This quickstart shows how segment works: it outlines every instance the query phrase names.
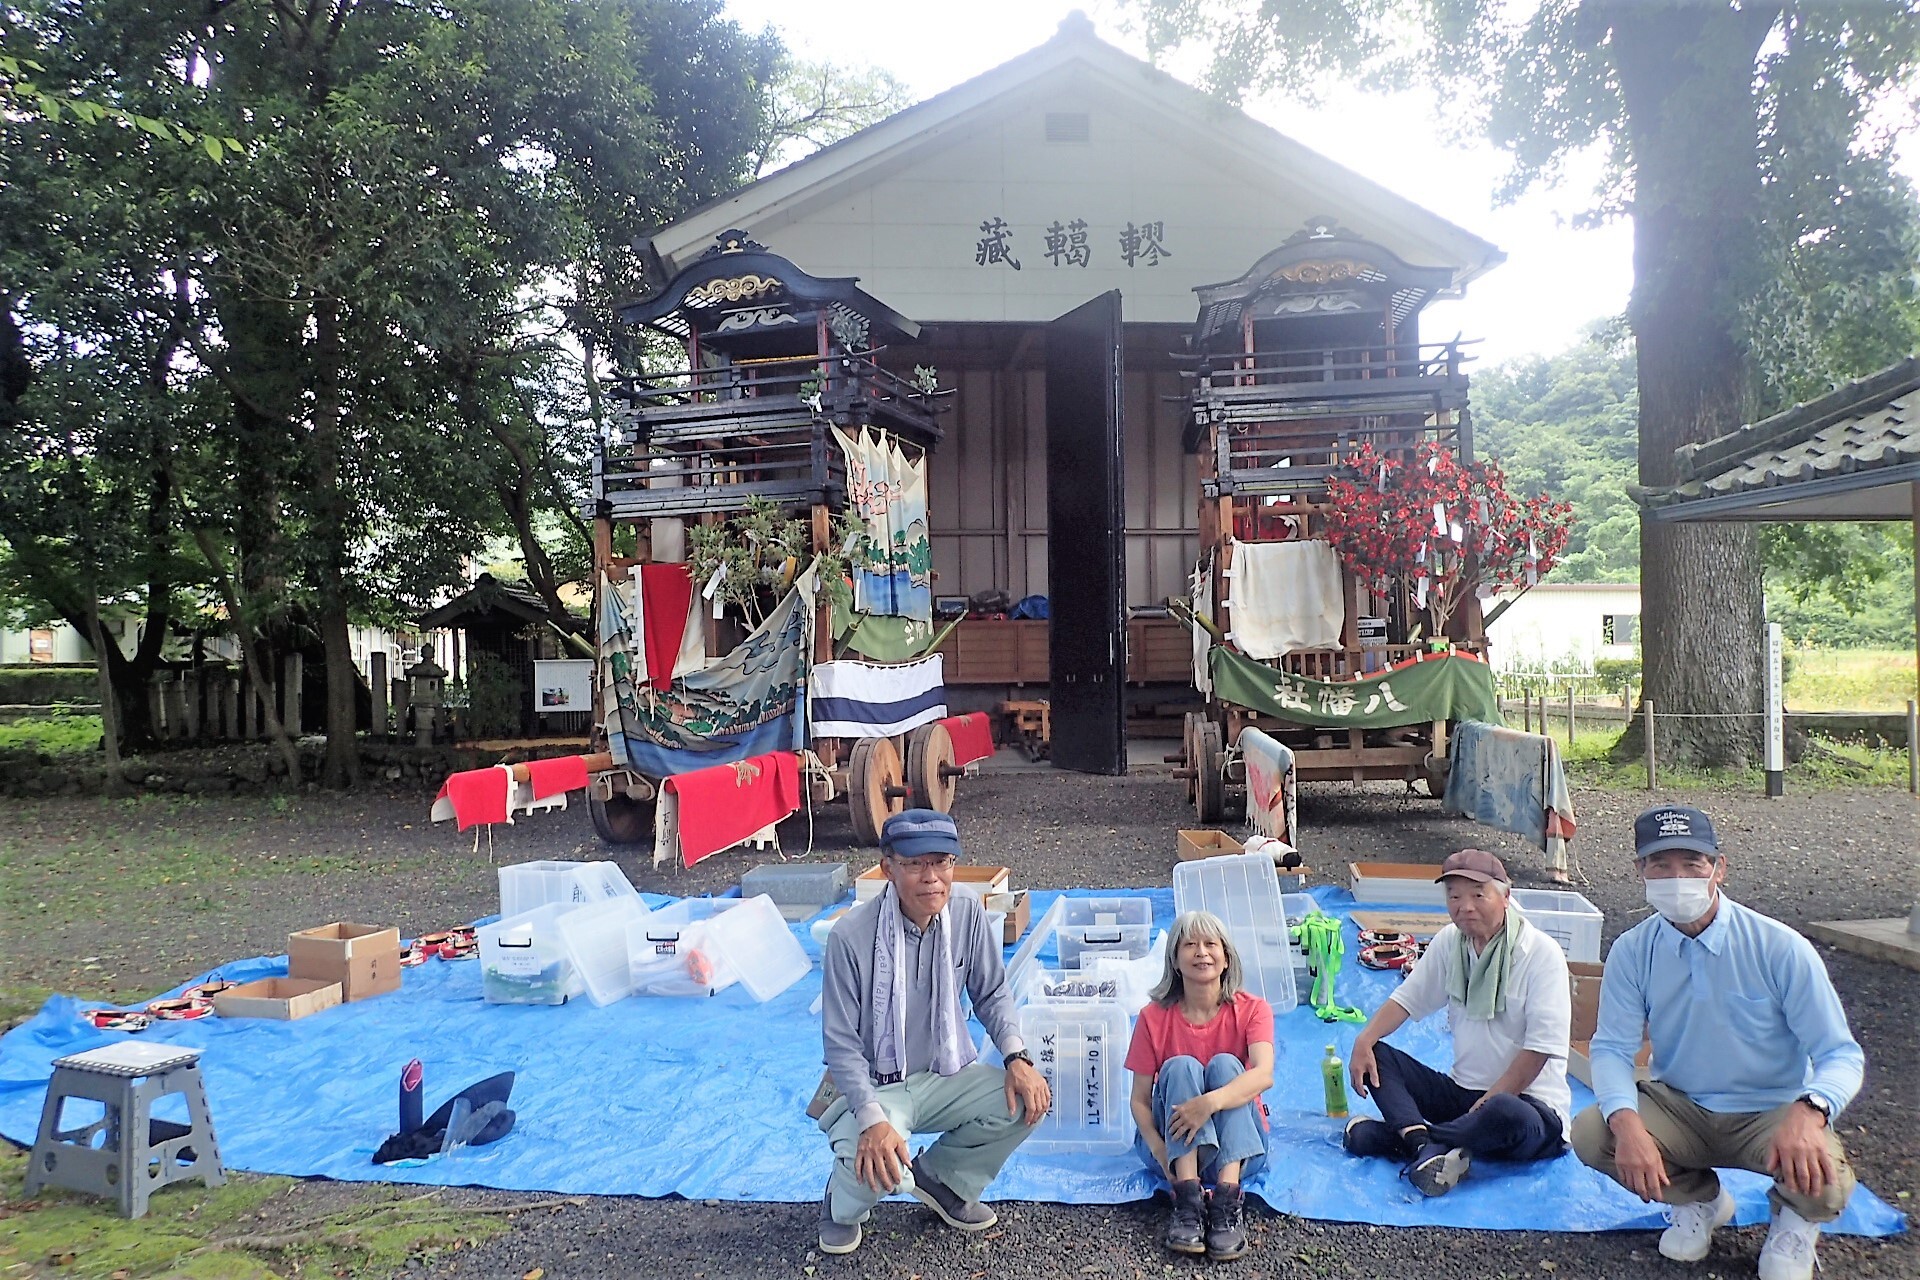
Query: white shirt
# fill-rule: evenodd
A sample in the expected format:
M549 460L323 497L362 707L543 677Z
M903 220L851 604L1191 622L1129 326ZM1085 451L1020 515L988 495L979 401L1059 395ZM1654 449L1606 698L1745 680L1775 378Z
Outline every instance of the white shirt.
M1463 1003L1448 998L1449 976L1460 952L1460 931L1451 923L1438 932L1422 958L1390 997L1418 1021L1446 1007L1454 1049L1451 1077L1464 1088L1484 1091L1500 1080L1521 1050L1546 1054L1547 1062L1525 1092L1560 1116L1564 1133L1570 1133L1571 1092L1565 1075L1571 1023L1571 993L1566 957L1557 942L1527 921L1515 939L1506 1009L1489 1020L1468 1017Z

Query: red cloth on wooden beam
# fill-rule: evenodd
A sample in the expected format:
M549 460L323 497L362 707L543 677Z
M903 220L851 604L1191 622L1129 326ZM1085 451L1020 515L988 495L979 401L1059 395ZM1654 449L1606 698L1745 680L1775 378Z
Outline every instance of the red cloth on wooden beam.
M665 778L661 788L677 797L679 839L683 864L689 867L708 856L740 842L796 811L800 803L799 756L790 752L774 752L727 764Z
M956 766L963 766L992 756L994 749L989 718L985 712L976 712L965 715L946 718L940 722L947 728L954 748L954 762Z
M693 604L693 585L687 564L664 563L641 565L641 610L648 683L658 690L670 686Z
M536 800L586 787L590 778L584 756L574 756L538 759L527 762L532 797Z
M443 821L450 817L456 818L459 832L476 825L510 822L508 803L513 780L511 769L497 766L451 774L439 791L430 814L432 821Z

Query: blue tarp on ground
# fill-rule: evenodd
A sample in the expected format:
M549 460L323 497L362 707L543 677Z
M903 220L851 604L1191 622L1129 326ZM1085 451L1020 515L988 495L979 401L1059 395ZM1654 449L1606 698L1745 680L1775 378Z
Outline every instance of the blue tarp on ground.
M736 986L710 999L635 998L600 1009L581 1001L557 1008L488 1005L481 1000L478 964L434 961L406 972L402 991L293 1022L211 1019L157 1024L140 1038L202 1046L204 1079L227 1166L262 1173L559 1192L804 1203L818 1198L829 1166L826 1142L803 1113L821 1072L818 1022L807 1010L821 987L818 970L765 1006ZM1275 1158L1251 1190L1276 1210L1311 1218L1383 1224L1578 1231L1657 1227L1663 1216L1568 1156L1539 1166L1476 1164L1469 1179L1445 1198L1425 1199L1385 1160L1350 1160L1339 1149L1339 1123L1324 1117L1317 1063L1331 1041L1346 1055L1358 1027L1322 1024L1304 1006L1277 1019L1276 1087L1268 1094ZM411 1169L376 1167L369 1157L396 1123L396 1084L402 1066L415 1055L425 1060L428 1109L460 1087L503 1069L516 1070L517 1129L500 1142ZM116 1039L81 1022L74 999L55 996L35 1017L0 1040L0 1133L23 1145L33 1141L53 1059ZM1145 1198L1156 1185L1132 1156L1015 1154L988 1197L1072 1203L1115 1203ZM1904 1217L1862 1186L1836 1227L1844 1232L1881 1236L1905 1230ZM1397 1032L1393 1042L1437 1065L1450 1057L1442 1016ZM1351 966L1341 979L1340 999L1372 1010L1398 979ZM1740 1224L1766 1220L1765 1178L1733 1172L1725 1180L1738 1199ZM285 972L283 956L223 965L218 976L241 980ZM1344 916L1353 901L1342 889L1318 889L1321 904ZM1158 929L1171 920L1171 890L1150 891ZM1035 893L1035 919L1055 895ZM1592 1098L1576 1081L1576 1111ZM796 927L811 954L819 949Z

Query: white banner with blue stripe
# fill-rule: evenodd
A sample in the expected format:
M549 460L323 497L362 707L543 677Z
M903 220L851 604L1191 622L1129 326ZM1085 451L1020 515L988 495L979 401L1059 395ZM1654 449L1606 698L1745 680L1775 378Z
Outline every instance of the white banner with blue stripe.
M947 716L944 688L943 656L937 653L914 663L882 665L851 661L826 662L814 666L809 677L807 710L812 736L848 738L891 737Z

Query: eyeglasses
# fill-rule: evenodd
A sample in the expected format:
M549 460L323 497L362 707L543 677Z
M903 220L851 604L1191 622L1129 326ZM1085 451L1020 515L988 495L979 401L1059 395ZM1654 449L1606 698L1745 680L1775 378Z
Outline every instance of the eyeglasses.
M957 858L950 854L905 857L898 855L889 855L894 863L911 874L918 874L922 876L938 876L951 874L957 862Z

